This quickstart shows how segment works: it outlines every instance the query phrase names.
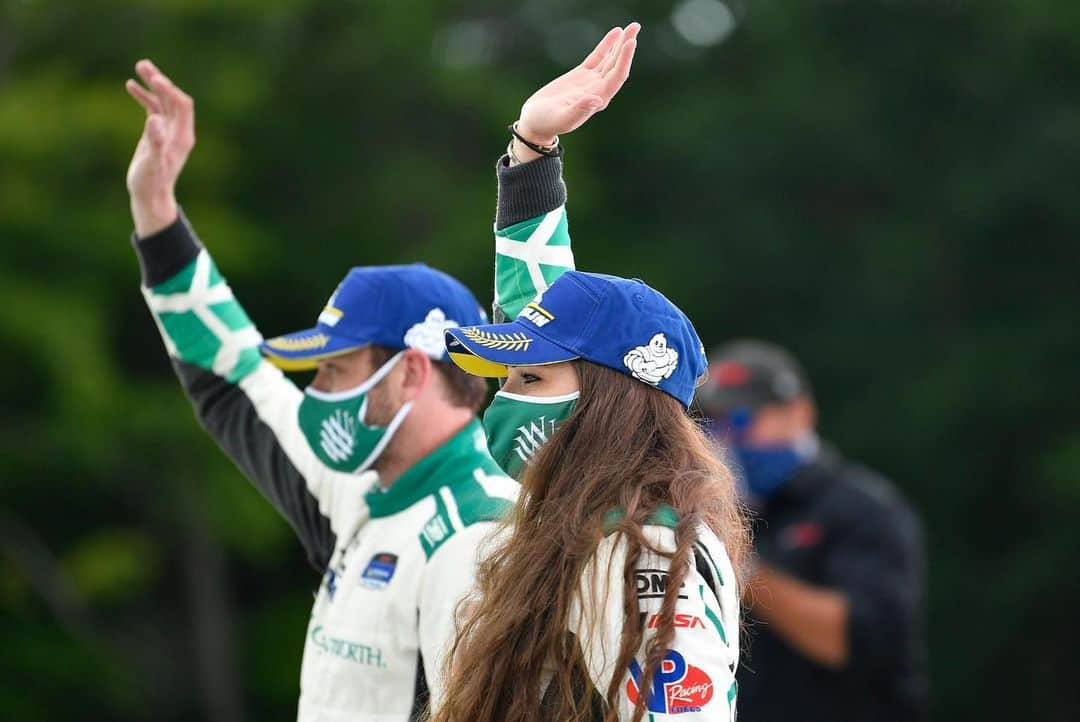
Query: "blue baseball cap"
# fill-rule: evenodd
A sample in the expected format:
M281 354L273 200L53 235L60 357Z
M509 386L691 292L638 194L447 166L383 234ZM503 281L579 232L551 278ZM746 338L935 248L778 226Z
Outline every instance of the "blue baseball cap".
M305 370L317 368L318 361L347 353L372 344L398 349L417 348L436 360L448 360L443 338L446 328L485 323L487 318L472 293L461 283L447 274L420 263L409 265L357 267L350 270L320 313L315 327L268 339L259 348L270 362L285 370Z
M506 377L510 366L554 364L580 358L629 375L672 396L689 408L698 380L703 379L707 366L703 345L688 317L663 295L640 280L570 270L558 278L541 296L527 305L511 323L450 328L444 333L450 358L466 372L483 377Z

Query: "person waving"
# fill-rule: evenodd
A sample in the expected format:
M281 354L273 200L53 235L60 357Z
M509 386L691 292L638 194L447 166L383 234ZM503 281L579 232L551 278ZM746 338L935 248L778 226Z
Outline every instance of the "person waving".
M149 60L135 66L142 84L130 79L127 91L147 110L146 124L128 170L128 182L143 292L182 387L203 427L293 528L322 579L315 597L304 644L298 717L299 721L412 722L437 703L442 687L442 656L453 638L457 602L470 588L483 541L516 496L517 486L490 458L476 413L486 397L486 382L464 374L449 361L443 342L445 328L480 323L484 315L472 293L456 279L422 264L351 268L318 313L316 326L264 341L177 204L174 186L195 143L193 101ZM316 371L312 384L301 391L279 369Z
M524 104L508 153L498 163L499 197L496 225L496 320L504 322L447 329L449 357L468 373L502 379L502 386L483 418L492 456L523 485L499 543L477 572L478 590L467 606L452 655L453 668L435 722L473 722L661 719L734 720L739 640L740 565L747 546L746 524L736 500L732 475L716 458L704 433L686 411L707 366L702 344L688 317L668 299L642 281L573 270L558 136L576 128L608 104L628 77L640 25L613 29L581 65L542 88Z

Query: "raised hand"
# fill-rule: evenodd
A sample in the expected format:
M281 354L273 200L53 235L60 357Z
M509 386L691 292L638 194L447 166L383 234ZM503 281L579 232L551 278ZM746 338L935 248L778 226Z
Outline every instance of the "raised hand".
M136 233L140 237L149 236L172 224L178 215L175 193L176 182L195 143L194 122L194 104L192 98L180 89L149 60L144 59L136 63L135 71L146 87L131 78L124 84L128 92L147 112L145 125L127 172L127 181Z
M611 29L581 64L547 84L531 96L522 107L517 127L519 133L530 141L539 145L551 145L558 135L567 133L581 126L593 115L606 107L628 78L636 46L636 39L641 27L636 21L625 28L618 27ZM524 160L538 156L518 142L515 146L515 155Z

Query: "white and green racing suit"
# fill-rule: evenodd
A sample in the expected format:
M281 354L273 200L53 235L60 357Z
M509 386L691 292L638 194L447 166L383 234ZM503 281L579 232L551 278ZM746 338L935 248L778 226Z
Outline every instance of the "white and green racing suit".
M737 690L735 673L739 657L739 604L734 573L723 543L710 531L702 528L679 595L674 615L675 637L646 694L647 720L734 721ZM554 155L511 167L505 155L497 165L499 193L495 230L496 251L494 321L511 320L564 272L574 267L566 213L566 189L562 179L562 158ZM644 644L629 669L614 668L623 626L624 583L621 575L628 546L620 535L607 536L583 574L581 599L601 600L594 606L572 609L572 630L582 647L594 688L602 694L615 676L620 677L620 720L630 720L640 692L638 685L644 661L644 645L653 636L670 569L670 558L644 550L637 564L635 591L645 634ZM644 531L657 548L671 555L675 552L674 512L669 509L655 515Z
M135 242L143 274L143 291L182 386L191 400L198 420L242 471L290 523L322 578L308 624L302 663L298 719L302 722L399 722L419 719L428 698L436 704L442 687L444 655L453 639L456 603L472 588L481 544L516 497L518 485L502 473L488 453L482 428L476 420L403 474L386 492L379 491L375 474L350 475L332 471L316 459L296 420L303 393L258 353L260 336L184 217L162 232Z

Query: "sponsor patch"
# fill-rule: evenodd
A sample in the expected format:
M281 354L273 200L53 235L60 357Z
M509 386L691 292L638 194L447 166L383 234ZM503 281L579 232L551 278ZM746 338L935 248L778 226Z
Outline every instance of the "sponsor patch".
M688 663L682 654L674 650L669 650L665 656L653 677L646 703L647 712L658 714L675 714L699 712L710 702L714 693L714 685L710 676L703 670ZM626 692L631 703L637 705L640 694L640 684L644 673L636 658L630 664L630 678L627 683Z
M702 619L694 615L686 614L673 614L673 627L677 629L707 629ZM646 626L651 629L656 629L660 628L662 619L660 614L653 614L648 618Z
M327 634L321 625L312 628L309 637L310 643L322 653L356 664L386 669L388 665L383 661L381 648L341 638L334 637Z
M667 570L653 569L636 569L635 574L637 594L639 599L663 598L666 591L669 576ZM689 598L681 592L677 598L684 599ZM684 582L681 588L686 586Z
M636 347L628 351L623 358L623 362L634 378L654 386L659 384L662 380L670 378L677 368L679 355L675 348L669 347L666 337L663 333L657 333L650 340L648 344Z
M363 586L373 589L382 589L388 586L395 572L398 558L396 554L386 553L376 553L362 572L360 582Z
M518 427L514 442L513 450L525 465L530 463L533 456L552 434L556 432L559 419L555 418L548 420L545 415L538 417L527 424Z
M528 320L538 327L542 327L554 320L555 316L550 312L542 308L537 302L533 302L526 305L526 307L520 312L519 317Z
M318 321L331 327L335 327L345 313L336 307L336 298L340 289L340 283L327 302L319 317Z
M442 358L445 354L444 332L448 329L458 327L458 323L451 319L447 319L443 310L439 308L433 308L427 315L424 321L413 325L406 333L403 340L405 347L419 349L432 358Z

